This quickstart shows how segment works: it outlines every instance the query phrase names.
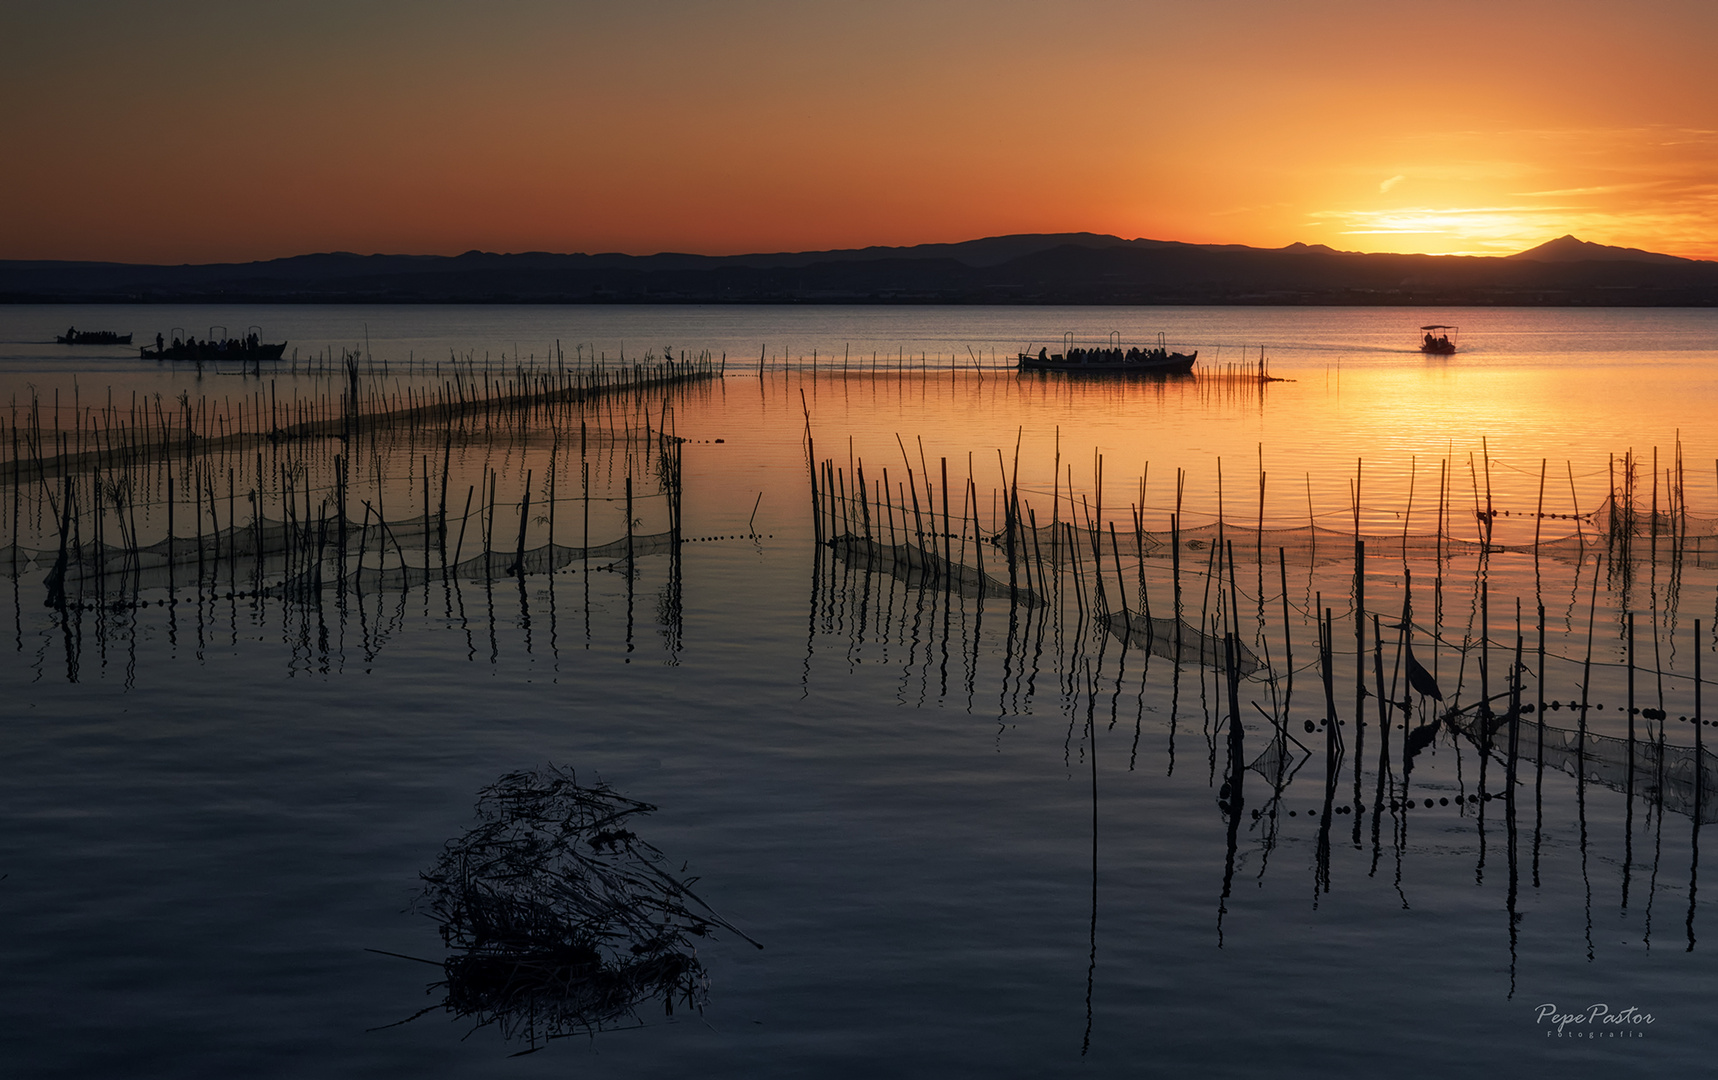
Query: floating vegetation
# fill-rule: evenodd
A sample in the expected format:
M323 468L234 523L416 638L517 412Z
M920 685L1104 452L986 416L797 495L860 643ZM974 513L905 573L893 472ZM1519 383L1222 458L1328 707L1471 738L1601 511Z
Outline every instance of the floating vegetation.
M549 765L539 770L511 772L480 792L476 808L478 824L448 844L433 868L425 873L417 907L434 919L451 954L442 964L445 978L430 988L444 995L439 1007L480 1027L496 1027L506 1039L525 1038L533 1051L545 1040L643 1024L640 1009L658 1001L667 1016L678 1006L701 1010L707 1000L708 978L693 942L723 929L757 945L690 891L695 879L680 879L664 869L664 855L632 830L633 819L656 810L655 806L623 797L605 784L579 785L574 771Z

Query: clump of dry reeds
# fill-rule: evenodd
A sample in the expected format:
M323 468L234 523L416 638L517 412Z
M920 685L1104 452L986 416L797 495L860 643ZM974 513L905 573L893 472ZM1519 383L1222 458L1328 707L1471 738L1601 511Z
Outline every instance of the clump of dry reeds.
M689 890L694 879L681 880L664 870L664 854L631 831L631 819L657 808L622 796L606 785L580 786L573 771L552 766L507 774L479 794L476 826L448 844L433 869L424 873L418 907L437 921L451 954L443 963L444 1009L530 1042L640 1024L639 1006L658 1000L670 1016L676 1004L702 1010L709 982L692 941L724 929L745 937Z

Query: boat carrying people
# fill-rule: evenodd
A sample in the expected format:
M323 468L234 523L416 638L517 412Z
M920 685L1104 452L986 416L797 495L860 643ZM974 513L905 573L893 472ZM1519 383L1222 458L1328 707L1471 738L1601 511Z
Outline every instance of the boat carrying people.
M1073 345L1073 333L1065 333L1063 352L1052 354L1044 347L1036 353L1024 352L1018 354L1019 371L1051 371L1090 374L1133 374L1170 375L1191 373L1198 351L1188 354L1170 352L1161 333L1155 346L1122 347L1120 331L1112 332L1107 346L1090 348Z
M123 335L110 331L79 331L74 326L68 328L65 334L56 336L56 343L67 345L131 345L133 336L130 332Z
M173 328L171 341L158 332L153 349L146 345L140 348L142 359L214 362L225 360L253 361L280 360L288 343L271 344L260 341L260 327L252 326L243 338L228 338L225 326L210 327L209 336L202 340L186 335L181 328Z
M1453 325L1434 324L1420 327L1423 336L1420 347L1421 351L1428 354L1447 355L1457 352L1455 343L1459 328Z

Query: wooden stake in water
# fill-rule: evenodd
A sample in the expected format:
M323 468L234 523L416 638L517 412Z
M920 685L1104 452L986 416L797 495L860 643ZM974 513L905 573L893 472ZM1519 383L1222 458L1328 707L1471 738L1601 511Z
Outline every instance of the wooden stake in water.
M1701 633L1701 620L1697 618L1694 623L1694 639L1695 643L1693 664L1694 686L1694 713L1693 717L1695 749L1694 790L1693 816L1697 835L1703 807L1705 769L1703 743L1702 694L1702 655L1704 648Z
M949 489L946 457L940 457L943 528L943 551L945 570L952 566L952 531L950 522ZM951 586L951 581L945 580L945 591ZM951 578L949 574L945 573L945 579Z
M516 554L513 571L522 581L525 573L524 561L526 534L531 496L532 471L528 469L521 505L521 513L516 548ZM426 508L426 525L427 523L427 506Z
M1535 517L1534 553L1537 558L1540 545L1541 528L1544 515L1543 511L1544 501L1544 492L1546 476L1547 459L1542 459L1538 499Z

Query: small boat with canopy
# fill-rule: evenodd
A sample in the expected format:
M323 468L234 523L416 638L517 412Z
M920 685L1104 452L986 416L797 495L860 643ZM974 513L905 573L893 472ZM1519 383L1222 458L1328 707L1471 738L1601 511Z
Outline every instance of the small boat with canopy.
M1423 337L1419 348L1424 353L1436 355L1450 355L1457 351L1456 340L1459 330L1458 326L1442 324L1433 324L1420 327Z

